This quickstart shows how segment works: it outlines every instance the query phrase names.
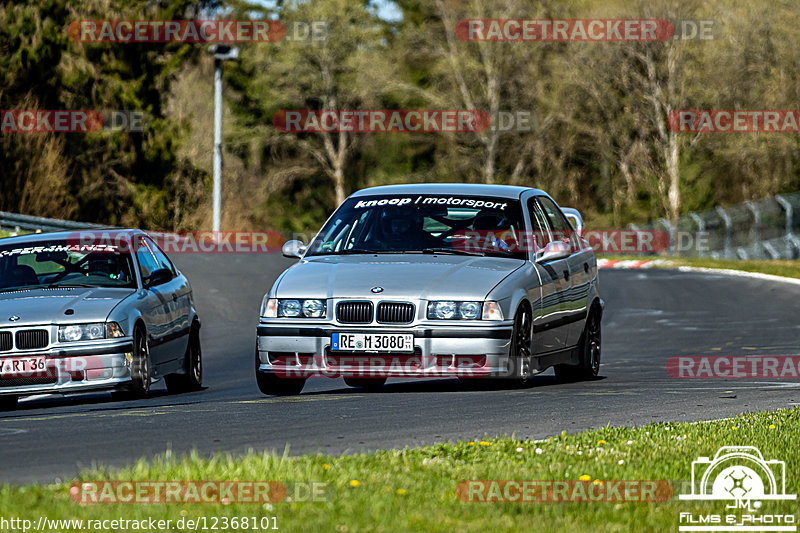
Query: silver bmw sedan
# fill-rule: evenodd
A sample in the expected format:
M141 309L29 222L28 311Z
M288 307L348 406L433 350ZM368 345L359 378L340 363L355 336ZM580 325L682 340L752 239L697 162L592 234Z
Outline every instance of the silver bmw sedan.
M199 334L200 324L189 282L149 236L137 230L115 230L39 234L0 239L0 409L14 408L20 396L48 393L63 393L111 388L125 396L146 396L149 392L151 383L163 377L169 390L175 392L201 389L202 367Z
M549 195L538 189L498 185L415 184L369 188L353 194L335 211L309 245L293 240L284 245L283 254L300 260L282 274L262 300L254 366L258 385L263 394L298 394L309 377L343 377L348 385L370 389L381 387L388 377L457 377L461 379L500 378L522 385L533 375L553 366L560 380L592 379L599 374L603 302L599 295L596 257L582 237L583 223L577 210L559 207Z

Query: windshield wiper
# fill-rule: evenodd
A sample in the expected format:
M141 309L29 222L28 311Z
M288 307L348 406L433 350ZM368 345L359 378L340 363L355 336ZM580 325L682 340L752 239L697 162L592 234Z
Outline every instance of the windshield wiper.
M487 254L485 252L477 251L464 250L453 248L425 248L416 253L431 254L440 254L461 255L480 256L484 256ZM415 253L415 251L409 251L409 253Z
M22 291L29 290L33 290L42 288L46 288L49 286L39 284L41 285L36 285L22 286L5 288L0 290L1 293L7 292Z
M99 285L86 284L76 283L66 283L62 284L57 282L44 286L46 288L96 288L101 286Z
M403 251L391 250L360 249L344 249L344 250L325 252L316 252L311 255L341 255L364 254L394 254L403 253Z

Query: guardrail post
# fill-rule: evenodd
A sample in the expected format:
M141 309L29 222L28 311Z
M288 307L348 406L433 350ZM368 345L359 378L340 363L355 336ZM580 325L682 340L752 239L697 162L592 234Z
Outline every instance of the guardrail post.
M754 249L758 249L758 246L760 242L760 212L752 201L745 202L746 207L750 210L753 215L754 219L754 224L753 229L754 233L754 237L753 241Z
M724 253L724 257L728 258L730 253L731 245L731 218L727 213L721 206L717 206L716 211L722 219L725 225Z
M669 221L665 218L660 218L659 222L664 225L668 232L670 242L669 247L670 255L675 255L676 248L675 237L675 226Z
M697 227L698 234L696 235L694 240L697 247L698 257L704 257L704 254L700 247L699 242L699 238L701 234L705 234L705 230L706 226L705 222L702 218L698 216L696 212L690 211L689 215L695 223Z
M785 236L789 237L793 234L792 229L793 207L784 197L780 195L776 195L775 198L778 204L784 209L785 213Z
M785 212L785 236L787 257L793 259L795 255L792 249L795 248L800 252L800 245L797 238L793 233L792 223L793 219L793 206L781 195L775 195L776 201Z

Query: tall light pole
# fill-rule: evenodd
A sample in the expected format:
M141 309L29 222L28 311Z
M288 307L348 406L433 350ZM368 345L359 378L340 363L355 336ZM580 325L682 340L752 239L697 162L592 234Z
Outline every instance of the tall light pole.
M220 231L221 208L221 181L222 159L222 62L226 60L237 60L239 52L238 48L225 45L213 45L209 47L209 52L213 54L215 62L215 77L214 88L215 92L214 131L213 172L213 215L212 230L216 233Z

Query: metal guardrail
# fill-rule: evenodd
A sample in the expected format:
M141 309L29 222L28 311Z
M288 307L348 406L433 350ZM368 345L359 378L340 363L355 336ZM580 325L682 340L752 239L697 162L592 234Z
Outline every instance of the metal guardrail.
M680 256L737 259L800 259L800 192L786 194L726 207L719 206L712 210L688 213L679 217L675 223L666 219L660 219L656 222L628 227L635 230L653 230L666 231L670 238L669 253ZM683 240L691 244L685 246Z
M32 216L5 212L0 211L0 229L15 232L45 232L64 231L84 229L93 229L108 228L108 226L90 223L69 221Z

